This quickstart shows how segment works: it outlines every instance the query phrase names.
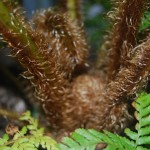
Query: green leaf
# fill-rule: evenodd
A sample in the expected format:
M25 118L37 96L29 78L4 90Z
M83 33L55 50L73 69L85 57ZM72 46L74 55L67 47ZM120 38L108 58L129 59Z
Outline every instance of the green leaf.
M90 129L89 132L91 133L99 139L103 139L103 141L107 141L107 143L112 143L113 144L112 140L110 140L110 138L106 135L103 133L97 131L93 129ZM102 140L101 141L102 143Z
M140 136L150 135L150 126L146 126L146 127L139 129Z
M108 145L104 150L117 150L117 148L116 147L112 145Z
M150 136L145 136L143 137L144 136L140 137L138 141L138 145L141 145L150 144Z
M139 31L142 31L150 27L150 12L148 11L146 11L142 20L142 23L139 28Z
M25 125L21 130L14 135L13 139L15 140L23 136L27 133L27 127Z
M83 136L88 140L94 140L92 139L97 140L99 139L97 138L87 130L83 129L77 129L76 132L77 133L81 135L85 135Z
M6 142L10 139L9 138L8 134L4 134L3 138L0 138L0 145L4 145L6 143L8 143Z
M66 138L63 138L63 143L67 145L69 147L79 147L79 144L72 139L68 137L64 137Z
M22 121L26 121L30 120L31 116L31 115L30 111L28 111L24 113L24 114L18 119Z
M64 138L64 139L60 145L60 149L72 150L73 147L73 150L95 150L97 144L101 143L105 143L109 145L108 146L106 149L109 149L113 147L113 148L122 150L125 149L136 150L133 142L125 138L121 137L118 135L113 134L107 131L104 131L104 133L101 133L97 131L89 129L90 130L82 129L78 129L71 135L70 139L69 137ZM100 138L99 136L100 134Z
M126 128L125 131L126 135L129 136L130 139L134 140L138 138L138 134L137 133L132 131L128 128Z
M75 132L72 134L72 138L78 142L80 144L86 144L84 145L88 144L88 141L81 135Z

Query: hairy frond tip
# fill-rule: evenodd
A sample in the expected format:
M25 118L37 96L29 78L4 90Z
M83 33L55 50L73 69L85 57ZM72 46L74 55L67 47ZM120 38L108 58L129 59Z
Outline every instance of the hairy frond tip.
M149 66L150 62L150 36L148 36L146 41L141 44L133 49L134 53L134 55L132 59L128 62L128 67L122 67L113 81L109 83L107 88L106 93L110 93L108 95L108 99L109 97L117 101L115 102L122 100L123 96L133 95L135 93L141 88L142 88L143 82L146 82L148 79L149 74L150 70ZM121 84L121 88L120 86Z
M77 21L72 21L66 13L58 12L49 9L47 10L42 10L36 13L33 18L35 29L47 39L48 43L51 48L54 55L57 55L58 59L57 61L62 65L63 70L64 70L71 73L77 65L84 65L88 52L88 48L84 33L81 27L77 25Z
M109 49L108 62L105 62L109 64L108 69L108 73L111 78L114 78L116 74L119 71L120 67L126 65L126 61L129 60L130 60L131 56L132 50L136 45L136 36L140 22L145 10L147 2L146 0L121 0L118 2L115 0L114 3L116 5L113 11L110 12L109 15L114 25L113 24L113 29L106 40L107 45L109 45Z

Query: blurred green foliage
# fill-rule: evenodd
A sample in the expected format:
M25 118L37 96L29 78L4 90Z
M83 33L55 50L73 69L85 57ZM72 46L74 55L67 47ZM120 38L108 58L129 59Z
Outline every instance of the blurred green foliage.
M100 45L101 45L103 40L103 36L105 35L107 31L110 27L110 25L109 20L107 16L107 12L110 11L110 10L112 6L110 0L89 0L87 1L86 1L84 6L85 16L85 26L89 42L89 43L91 46L92 51L96 51ZM94 14L90 14L92 9L99 9L99 13L98 11Z
M148 28L150 28L150 11L146 11L142 20L142 22L139 28L139 31L142 31Z

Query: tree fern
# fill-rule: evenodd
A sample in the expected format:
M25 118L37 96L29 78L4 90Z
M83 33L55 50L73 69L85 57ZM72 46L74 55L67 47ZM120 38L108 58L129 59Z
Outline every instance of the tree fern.
M78 129L72 134L70 138L69 137L65 137L62 142L59 146L61 150L93 150L95 149L97 144L100 143L106 143L107 145L108 146L104 149L107 150L146 150L150 149L150 94L144 94L144 93L140 95L140 96L133 104L136 110L135 115L135 116L138 121L137 125L136 126L136 131L131 131L130 129L126 129L125 132L129 138L119 136L107 131L103 131L103 133L97 131L92 129L87 129L89 130L83 129Z

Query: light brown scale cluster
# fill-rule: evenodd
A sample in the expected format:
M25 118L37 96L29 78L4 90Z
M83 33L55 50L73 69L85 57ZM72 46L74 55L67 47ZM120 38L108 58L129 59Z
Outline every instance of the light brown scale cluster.
M58 12L48 9L49 10L44 10L36 13L33 19L34 24L37 31L46 38L50 48L52 49L52 55L54 55L57 57L57 61L61 66L61 70L67 73L67 76L71 74L74 69L77 65L86 66L85 61L87 57L88 53L88 48L87 44L82 27L78 26L76 21L71 20L67 14L66 13Z
M132 114L129 114L130 105L123 101L122 102L120 101L117 103L114 102L109 95L105 93L106 87L107 87L105 83L100 77L93 75L82 75L78 77L77 77L72 84L72 87L70 93L65 97L67 104L67 108L63 113L63 122L60 134L66 132L71 132L75 129L80 127L85 128L92 128L96 129L100 131L104 129L114 132L118 133L122 132L125 127L129 126L133 119L131 115ZM112 97L115 98L117 97Z
M89 122L89 118L94 117L96 119L92 114L92 113L96 106L100 96L104 90L104 81L100 78L98 76L88 75L82 75L78 77L73 81L69 96L70 102L70 109L66 110L65 113L65 120L63 121L65 129L67 126L68 130L72 130L78 127L87 127L87 123ZM69 125L68 123L69 121Z
M132 0L134 1L126 0L121 0L119 5L117 14L115 18L114 31L113 29L112 35L113 39L112 40L110 52L110 67L109 65L110 71L110 76L112 75L114 76L118 71L121 65L125 65L125 62L129 59L131 58L132 49L135 47L136 43L136 35L139 23L140 23L141 18L143 15L145 9L144 9L146 5L146 1L144 0ZM118 61L114 61L117 59L118 59Z
M103 62L98 62L98 66L107 65L108 69L109 79L113 79L118 72L121 66L127 65L126 64L126 62L131 59L132 51L132 50L136 45L136 36L138 27L141 20L142 15L143 16L146 5L146 1L144 0L121 0L116 2L115 0L113 2L115 5L114 11L109 12L109 16L114 24L109 36L107 36L106 40L102 46L102 48L105 47L105 49L109 50L109 55L107 59L104 63ZM103 55L103 50L102 50L99 55Z

